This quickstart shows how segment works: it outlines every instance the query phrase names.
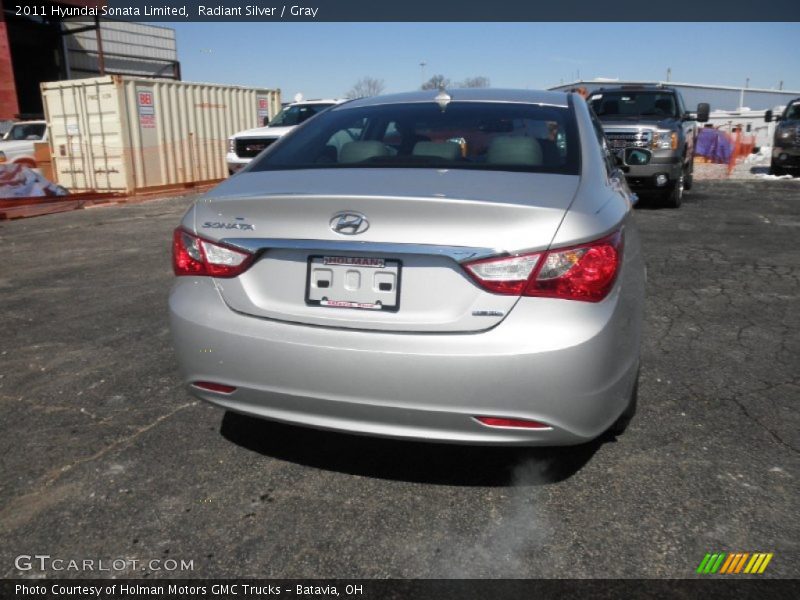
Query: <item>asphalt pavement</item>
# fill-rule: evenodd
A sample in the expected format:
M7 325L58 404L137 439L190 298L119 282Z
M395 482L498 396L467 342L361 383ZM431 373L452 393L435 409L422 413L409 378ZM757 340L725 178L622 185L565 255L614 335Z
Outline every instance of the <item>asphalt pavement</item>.
M800 181L697 182L678 211L646 205L636 210L647 257L648 291L638 413L625 435L574 448L525 450L435 445L366 438L303 429L231 415L191 398L182 388L170 343L166 305L171 280L170 237L190 197L71 212L0 224L0 458L0 577L365 577L670 577L691 577L707 551L775 553L763 577L798 577L800 560ZM89 559L123 567L96 572L69 569L70 562ZM32 564L19 556L50 555Z

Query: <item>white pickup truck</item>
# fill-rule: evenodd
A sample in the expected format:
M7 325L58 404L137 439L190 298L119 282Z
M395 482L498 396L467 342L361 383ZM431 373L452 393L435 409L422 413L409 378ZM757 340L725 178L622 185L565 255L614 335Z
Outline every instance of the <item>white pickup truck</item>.
M22 121L13 124L0 141L0 164L20 164L35 169L34 145L37 142L43 142L48 140L48 129L45 121Z
M228 139L228 149L226 157L229 174L233 174L248 164L252 159L278 139L308 119L322 111L345 101L336 99L324 100L307 100L293 103L284 107L266 126L239 132Z

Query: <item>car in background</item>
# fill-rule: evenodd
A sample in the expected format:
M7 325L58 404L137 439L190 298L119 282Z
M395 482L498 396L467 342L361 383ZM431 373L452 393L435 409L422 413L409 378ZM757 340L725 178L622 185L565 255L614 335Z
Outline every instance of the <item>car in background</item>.
M777 123L774 133L770 169L770 174L778 176L787 174L800 175L800 97L789 102L780 116L773 117L773 111L769 110L765 112L765 121L770 122L774 119Z
M587 100L601 122L611 148L616 153L629 184L634 191L657 194L667 206L678 208L681 204L684 191L691 189L693 181L694 147L698 129L696 123L708 121L710 106L704 102L698 105L696 115L688 111L679 90L661 85L639 85L602 88L591 93Z
M575 94L518 90L476 89L425 91L357 100L332 108L296 129L242 172L201 197L190 207L173 236L173 265L176 278L169 300L172 335L185 385L193 395L228 410L283 422L350 433L451 443L513 445L568 445L586 442L610 430L619 434L635 411L644 300L644 264L628 186L606 146L601 127L583 99Z
M229 174L234 174L245 166L262 151L298 125L322 111L346 100L330 99L332 100L310 100L292 103L286 106L265 126L239 132L229 138L226 158Z
M48 130L46 122L41 120L21 121L13 124L0 141L0 164L19 164L31 168L36 168L34 145L38 142L46 142L48 138Z

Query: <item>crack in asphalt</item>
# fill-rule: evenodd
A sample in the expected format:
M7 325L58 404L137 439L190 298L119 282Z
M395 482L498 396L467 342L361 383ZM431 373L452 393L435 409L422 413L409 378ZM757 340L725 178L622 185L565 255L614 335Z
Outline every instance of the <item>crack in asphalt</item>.
M41 489L50 487L64 475L76 467L80 465L94 461L119 448L125 447L134 441L140 436L183 410L198 405L199 400L182 404L168 413L161 415L151 422L136 429L133 433L113 442L90 456L77 459L70 463L51 470L43 475L35 485L33 490L17 498L17 501L30 495L40 493ZM0 516L4 515L10 507L6 507L0 512Z
M775 441L784 446L795 453L800 454L800 449L796 448L791 444L783 439L779 434L756 418L755 416L751 415L745 404L744 404L738 399L741 394L737 394L727 400L730 401L737 405L746 418L759 426L771 435Z

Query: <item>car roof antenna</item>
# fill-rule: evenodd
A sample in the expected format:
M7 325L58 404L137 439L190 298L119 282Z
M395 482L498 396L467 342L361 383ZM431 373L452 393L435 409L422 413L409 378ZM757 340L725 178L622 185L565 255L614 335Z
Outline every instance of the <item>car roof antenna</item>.
M445 111L448 105L452 99L450 95L445 91L445 86L441 83L439 87L439 92L434 99L439 106L442 112L446 112Z

